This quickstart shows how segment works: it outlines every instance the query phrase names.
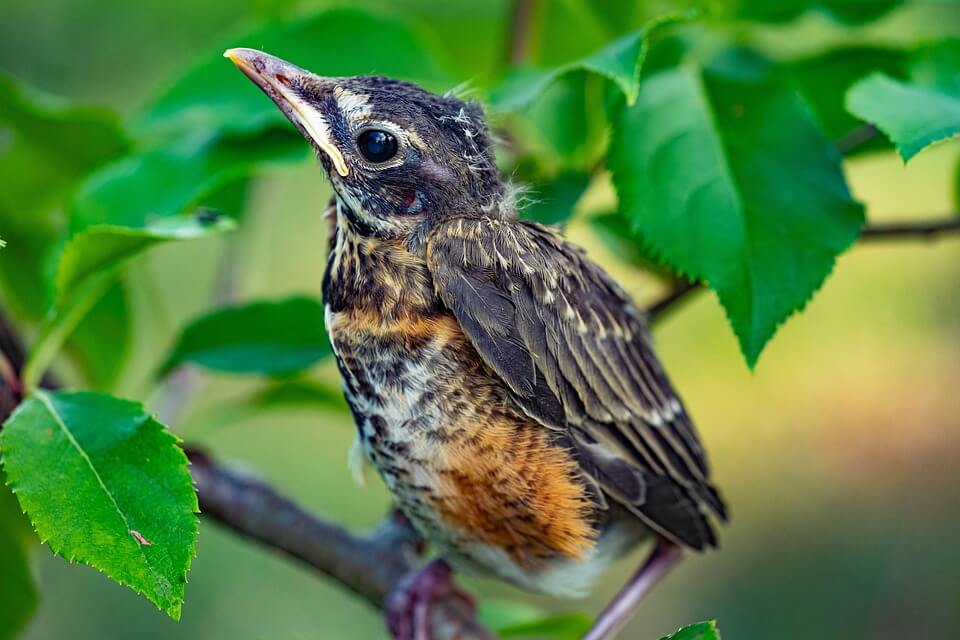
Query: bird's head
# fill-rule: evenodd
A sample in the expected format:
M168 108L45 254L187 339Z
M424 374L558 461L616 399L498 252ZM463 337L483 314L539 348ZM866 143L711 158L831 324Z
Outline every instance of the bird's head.
M496 168L492 144L479 105L447 95L432 94L411 83L376 76L346 77L321 77L275 57L252 49L229 49L224 55L265 92L313 145L354 230L364 235L404 240L427 231L432 224L451 215L500 208L503 190Z

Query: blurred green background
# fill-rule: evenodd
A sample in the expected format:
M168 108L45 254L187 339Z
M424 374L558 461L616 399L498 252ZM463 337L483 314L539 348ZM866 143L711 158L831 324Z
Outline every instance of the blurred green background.
M954 638L960 617L960 241L872 243L843 255L821 294L776 336L751 374L713 294L699 294L654 330L659 352L698 424L733 514L720 552L691 558L651 597L623 637L652 639L694 620L716 618L727 640ZM33 640L112 638L384 638L379 614L334 584L204 521L181 622L173 623L146 601L86 567L72 565L37 549L41 608L24 636ZM0 69L44 91L132 115L196 57L217 50L227 35L266 20L308 13L335 3L288 0L113 0L3 0L0 13ZM358 528L374 526L390 503L374 472L366 489L356 486L346 469L346 453L354 434L350 418L342 409L270 412L222 425L209 420L209 409L243 394L252 383L199 374L188 381L202 390L173 416L177 433L255 471L316 512ZM331 192L311 160L295 167L272 170L252 184L247 212L229 248L236 278L231 295L238 300L318 292L326 247L321 212ZM171 414L169 391L149 389L149 375L186 321L211 308L225 240L160 247L134 263L126 274L135 318L134 350L115 393L128 397L151 396L151 407ZM504 62L511 4L500 0L341 2L407 18L435 42L452 77L484 86ZM953 212L960 147L954 142L930 150L905 166L890 150L857 156L845 164L849 182L873 221L930 217ZM960 31L959 6L949 2L917 2L898 9L865 27L847 29L818 14L780 25L753 25L738 35L763 50L789 56L819 52L842 37L859 42L899 44ZM553 2L532 41L534 59L547 65L573 59L655 14L662 4L597 3ZM586 222L591 214L611 206L611 188L600 179L580 203L568 232L616 275L638 302L654 299L661 284L615 258ZM532 596L490 581L466 578L486 607L539 607L547 611L598 610L640 560L625 557L586 603L563 602ZM336 372L329 362L315 376L336 389Z

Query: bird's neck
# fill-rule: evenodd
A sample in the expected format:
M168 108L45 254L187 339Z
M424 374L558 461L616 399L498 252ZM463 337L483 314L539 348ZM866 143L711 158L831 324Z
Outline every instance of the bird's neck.
M434 290L431 276L423 258L411 252L402 241L381 239L361 234L338 207L334 240L331 244L323 286L324 299L334 312L349 310L380 315L386 322L415 315L431 315L437 312L440 306Z

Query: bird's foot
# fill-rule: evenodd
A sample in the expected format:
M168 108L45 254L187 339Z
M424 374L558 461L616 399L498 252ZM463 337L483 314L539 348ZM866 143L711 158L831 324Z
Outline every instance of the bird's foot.
M451 567L441 559L434 559L415 572L406 577L387 598L385 608L386 622L392 638L396 640L442 640L478 637L469 623L463 621L473 620L475 605L472 597L465 593L455 584Z

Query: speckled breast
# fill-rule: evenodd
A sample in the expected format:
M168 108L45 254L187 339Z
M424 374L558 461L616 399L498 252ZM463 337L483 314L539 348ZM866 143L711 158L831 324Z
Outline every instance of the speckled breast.
M446 551L503 574L503 564L526 568L558 556L577 558L593 546L592 506L573 457L552 432L525 416L512 400L505 386L484 364L449 311L439 302L425 264L401 247L368 238L352 237L338 230L324 283L328 330L344 383L345 395L354 414L364 451L380 472L398 504L423 534Z

